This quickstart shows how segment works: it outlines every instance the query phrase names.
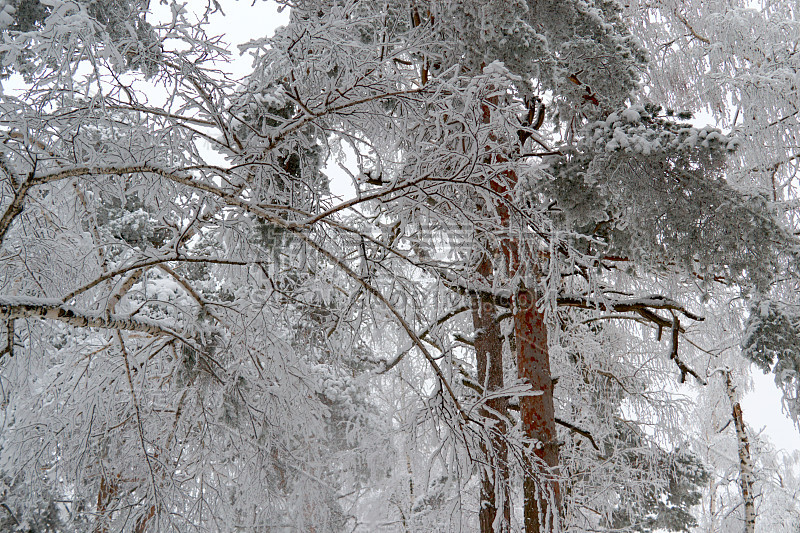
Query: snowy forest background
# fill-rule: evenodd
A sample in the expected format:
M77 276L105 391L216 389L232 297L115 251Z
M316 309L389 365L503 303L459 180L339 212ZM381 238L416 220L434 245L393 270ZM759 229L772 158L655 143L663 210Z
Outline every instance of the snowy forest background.
M243 3L118 0L0 0L0 532L192 531L335 532L797 532L800 528L800 452L777 450L741 402L755 372L768 374L781 394L783 413L800 428L800 179L800 28L797 2L718 0L307 0ZM234 10L264 29L250 41L224 13ZM720 129L691 120L698 112Z

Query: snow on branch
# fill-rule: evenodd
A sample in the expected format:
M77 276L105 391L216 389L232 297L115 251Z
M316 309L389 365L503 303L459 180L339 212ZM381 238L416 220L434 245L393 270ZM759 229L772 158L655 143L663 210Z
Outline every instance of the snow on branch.
M6 297L0 296L0 319L10 321L16 319L36 317L49 320L55 320L74 327L85 327L133 331L158 336L164 335L173 337L192 347L197 348L193 342L174 329L160 322L143 318L136 318L114 314L106 315L99 313L80 311L71 306L62 304L60 300L56 299L21 297Z
M703 321L704 317L694 314L673 299L660 295L650 295L645 297L620 299L595 299L578 296L564 296L557 299L558 305L591 309L610 310L623 313L630 312L638 314L644 319L655 324L658 328L658 339L660 340L663 327L670 328L672 333L671 340L670 359L675 362L681 373L680 382L684 383L687 375L691 375L700 383L704 385L707 383L699 374L690 367L679 357L678 342L680 333L685 333L685 329L681 325L676 313L680 313L694 321ZM672 318L666 318L656 313L653 309L668 310L673 314Z
M689 311L682 305L674 300L661 295L651 295L639 298L619 299L601 298L589 298L581 296L560 296L557 301L558 305L591 309L610 310L621 312L634 312L639 314L644 318L654 323L660 327L672 327L673 320L663 317L652 311L654 309L676 311L695 321L703 321L704 318Z

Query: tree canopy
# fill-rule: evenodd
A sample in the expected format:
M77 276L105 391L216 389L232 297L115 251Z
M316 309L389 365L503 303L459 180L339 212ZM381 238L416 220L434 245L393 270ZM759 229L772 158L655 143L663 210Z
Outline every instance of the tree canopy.
M551 533L566 531L795 531L799 523L797 458L779 454L747 427L740 403L751 361L776 377L788 415L800 420L795 195L795 27L789 2L756 9L729 3L566 1L280 0L289 22L236 48L236 28L217 29L228 5L122 0L0 0L2 87L0 114L0 529L15 531L457 531ZM691 122L693 111L712 110L724 130ZM253 59L246 74L228 68L236 52ZM757 503L771 506L784 523L757 516ZM259 16L265 5L237 6Z

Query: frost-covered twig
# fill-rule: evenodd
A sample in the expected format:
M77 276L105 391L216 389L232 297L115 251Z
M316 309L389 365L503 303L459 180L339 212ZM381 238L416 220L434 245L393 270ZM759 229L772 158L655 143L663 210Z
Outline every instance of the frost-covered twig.
M218 257L189 257L182 255L177 255L171 254L171 255L154 258L139 262L107 272L97 277L90 282L72 291L60 299L65 304L77 296L89 290L105 281L137 269L177 262L192 263L219 264L223 265L244 266L257 263L257 261L241 261Z
M9 354L9 357L13 357L14 338L15 334L14 329L14 319L6 319L6 345L0 353L0 360L7 354Z
M443 315L419 333L418 336L422 338L429 334L432 329L444 323L461 313L469 310L471 306L463 305L455 308ZM401 352L391 361L385 364L384 368L378 371L379 374L386 373L397 365L410 350L409 348Z

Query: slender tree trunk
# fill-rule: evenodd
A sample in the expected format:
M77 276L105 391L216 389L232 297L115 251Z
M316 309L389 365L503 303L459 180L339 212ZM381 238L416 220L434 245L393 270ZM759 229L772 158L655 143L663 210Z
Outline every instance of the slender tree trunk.
M716 491L717 487L716 482L713 475L709 481L709 508L708 515L710 522L709 529L709 533L716 533Z
M749 442L743 417L743 413L729 371L725 375L727 392L732 408L732 415L735 427L739 460L740 480L740 486L744 504L745 514L744 533L754 533L756 520L753 466Z
M481 485L479 519L481 533L493 533L507 530L510 519L510 506L508 486L508 451L506 442L508 399L504 397L497 397L486 400L486 408L481 411L482 417L486 420L489 433L489 445L484 444L482 451L488 461L481 475ZM503 371L503 342L495 305L490 299L475 295L473 299L472 317L476 334L474 341L477 363L477 379L485 395L504 386ZM477 272L485 279L489 278L492 272L492 265L485 256ZM502 508L501 527L495 529L499 504Z

